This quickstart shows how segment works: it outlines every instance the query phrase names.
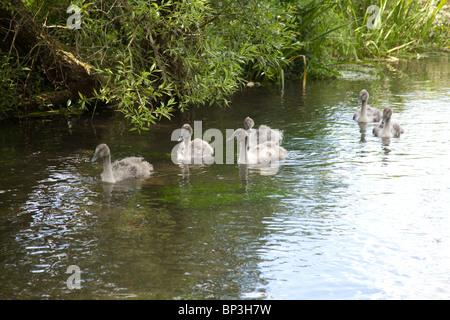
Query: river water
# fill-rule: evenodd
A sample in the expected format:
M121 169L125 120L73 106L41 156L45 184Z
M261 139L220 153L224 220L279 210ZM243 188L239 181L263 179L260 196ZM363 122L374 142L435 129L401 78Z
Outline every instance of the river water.
M277 85L249 88L234 95L229 108L199 108L183 118L163 122L140 135L130 131L127 122L119 115L42 118L0 122L0 298L5 299L450 299L450 96L449 61L447 57L414 59L380 65L384 76L371 66L351 66L336 80L308 81L304 90L300 82L288 82L283 93ZM183 124L201 120L202 131L212 128L220 130L226 139L226 130L242 127L245 116L251 116L257 125L266 124L283 131L288 156L274 171L252 168L244 171L236 164L191 165L186 169L172 163L169 155L177 142L171 140L171 133ZM156 172L147 180L113 184L101 183L102 164L89 162L99 142L110 145L113 160L133 155L142 156L154 166ZM371 135L371 123L365 131L352 119L359 92L363 87L370 92L369 104L381 110L388 105L394 109L393 118L405 128L402 137L386 141ZM78 272L67 270L72 265Z

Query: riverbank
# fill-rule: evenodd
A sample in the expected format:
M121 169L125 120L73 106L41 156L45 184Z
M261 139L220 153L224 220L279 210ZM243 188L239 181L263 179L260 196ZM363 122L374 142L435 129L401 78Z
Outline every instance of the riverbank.
M92 112L103 106L109 106L125 115L135 130L144 131L163 118L171 118L176 113L195 107L207 105L222 106L227 105L232 94L252 83L276 83L283 89L284 83L290 79L302 79L304 84L313 79L328 79L338 75L339 66L349 63L372 63L380 59L397 59L410 55L417 57L432 52L448 52L449 8L445 1L380 1L379 6L371 6L364 1L338 1L312 0L307 2L283 1L191 1L188 5L183 2L162 1L148 6L138 2L124 6L120 4L108 5L98 0L78 7L80 11L67 12L67 6L47 1L42 5L37 1L28 1L26 7L18 0L11 3L33 18L29 27L40 28L52 44L45 48L50 52L55 48L62 48L75 67L82 64L85 73L67 83L67 75L72 75L71 68L55 78L51 64L43 62L36 49L22 48L7 28L3 28L0 59L1 94L5 97L0 103L0 117L53 112L70 113L80 111ZM69 26L73 21L82 23L76 29ZM5 17L5 26L15 22L12 15L9 22ZM67 61L60 61L60 66L65 66Z

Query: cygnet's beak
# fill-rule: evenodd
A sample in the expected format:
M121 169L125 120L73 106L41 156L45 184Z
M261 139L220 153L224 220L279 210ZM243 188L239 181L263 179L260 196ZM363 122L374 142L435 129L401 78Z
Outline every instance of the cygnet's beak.
M95 153L92 159L91 158L91 162L95 162L99 157L98 153Z

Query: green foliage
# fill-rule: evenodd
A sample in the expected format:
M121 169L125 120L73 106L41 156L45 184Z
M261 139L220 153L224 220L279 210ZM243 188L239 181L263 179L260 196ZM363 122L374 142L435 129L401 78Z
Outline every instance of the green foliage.
M446 0L379 0L374 2L356 1L347 0L339 4L337 19L341 21L351 21L351 25L334 34L333 40L339 45L334 45L334 55L343 60L351 58L363 60L369 58L376 58L385 57L402 52L419 51L433 44L442 47L448 44L448 23L439 25L436 20L436 14L445 6ZM375 13L366 11L370 5L377 5L379 9L380 25L374 28L367 27Z
M4 115L14 110L17 106L19 102L19 93L20 95L19 86L20 82L23 77L23 72L27 70L20 68L15 67L11 64L11 60L7 55L1 54L0 57L0 77L2 80L0 83L0 93L10 93L3 95L0 111L0 118Z
M280 81L283 69L288 63L287 58L299 48L293 29L291 11L288 7L254 0L248 1L207 1L203 0L150 2L146 0L134 0L125 5L116 3L110 6L98 1L83 6L83 30L71 39L67 39L88 62L95 65L99 73L107 79L107 85L94 97L109 102L116 101L118 110L124 113L138 131L143 130L162 117L169 118L177 108L182 111L193 105L213 104L226 105L231 94L247 81L254 80Z
M297 35L297 41L301 43L302 47L300 51L295 53L297 55L303 55L307 57L306 67L301 59L294 60L288 71L291 76L295 76L307 71L308 76L315 78L330 78L338 73L329 67L330 63L332 62L330 50L333 46L330 42L330 37L332 33L348 25L348 23L339 21L335 12L337 2L323 0L299 1L293 8L294 21L293 28Z
M375 1L353 0L338 1L320 0L298 0L294 6L295 25L294 29L298 34L298 41L304 44L303 49L297 54L306 56L308 76L318 78L327 78L337 73L331 68L336 62L353 60L369 62L373 59L385 58L398 53L405 53L423 50L428 51L433 48L443 48L448 47L449 12L445 0L381 0ZM373 12L367 10L370 5L377 5L380 9L379 13L381 22L379 28L369 28L368 24L373 17ZM297 59L288 69L289 74L295 76L300 74L304 68L301 60ZM292 1L283 1L288 3Z
M47 83L42 78L31 72L31 68L26 65L14 56L0 51L0 94L2 98L0 101L0 119L5 116L9 116L12 114L18 114L21 110L22 106L26 105L32 96L40 93L40 90L45 90ZM38 88L34 92L32 88Z

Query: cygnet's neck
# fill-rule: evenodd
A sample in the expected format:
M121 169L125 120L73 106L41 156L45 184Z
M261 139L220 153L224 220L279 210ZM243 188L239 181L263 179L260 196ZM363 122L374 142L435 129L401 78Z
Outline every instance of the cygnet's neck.
M361 110L360 115L358 121L361 122L368 122L367 109L367 100L362 100Z
M391 119L390 117L386 119L384 125L381 135L381 137L385 138L386 137L390 137L392 136L391 129Z
M248 137L245 137L245 138L239 141L239 151L238 164L247 164L248 160L247 162L248 143Z
M184 163L186 164L191 162L191 137L190 135L183 139L183 142L185 146Z
M103 166L102 181L111 183L115 183L116 181L113 174L111 163L111 157L109 153L105 158L104 156Z

